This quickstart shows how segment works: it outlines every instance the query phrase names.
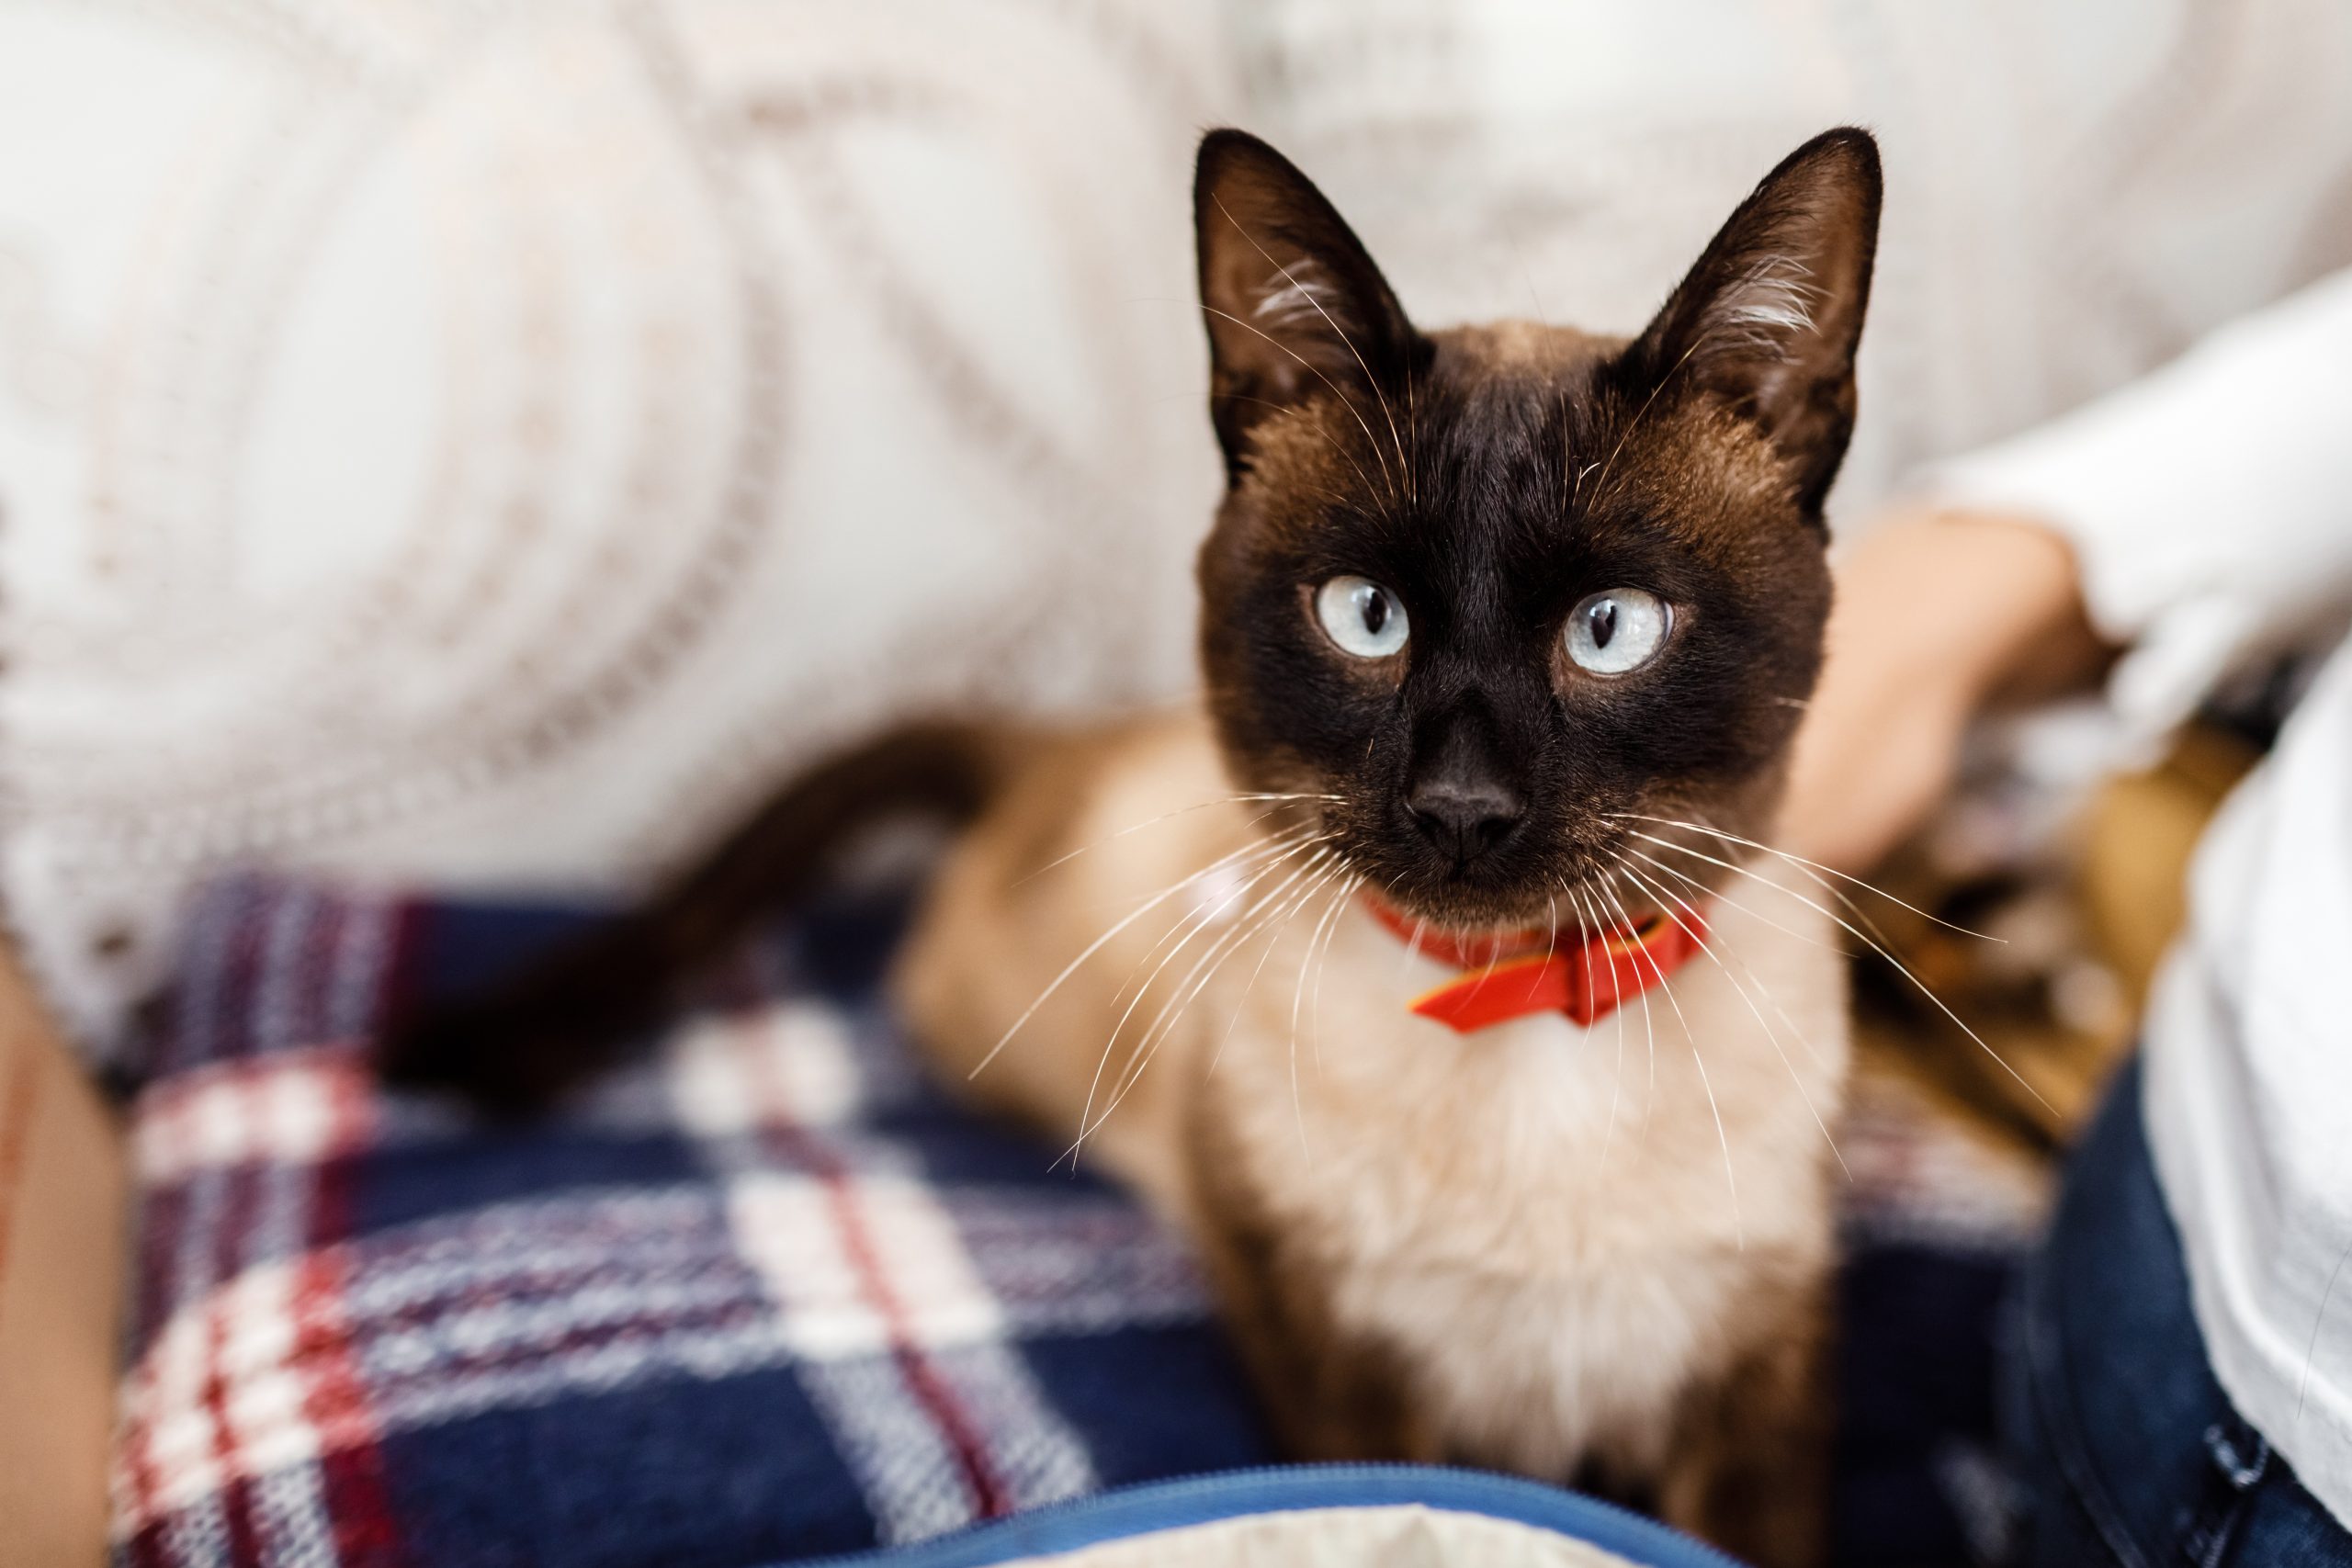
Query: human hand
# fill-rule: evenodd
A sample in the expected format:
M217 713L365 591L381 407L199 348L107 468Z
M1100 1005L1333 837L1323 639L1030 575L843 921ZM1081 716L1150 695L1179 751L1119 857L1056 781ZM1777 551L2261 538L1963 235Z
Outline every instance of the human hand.
M1924 511L1893 520L1863 540L1839 568L1824 670L1798 737L1781 818L1780 842L1790 851L1851 874L1865 872L1924 822L1951 786L1963 734L1971 719L1993 700L2055 694L2095 674L2107 652L2086 621L2075 558L2063 538L2029 519L1982 513Z

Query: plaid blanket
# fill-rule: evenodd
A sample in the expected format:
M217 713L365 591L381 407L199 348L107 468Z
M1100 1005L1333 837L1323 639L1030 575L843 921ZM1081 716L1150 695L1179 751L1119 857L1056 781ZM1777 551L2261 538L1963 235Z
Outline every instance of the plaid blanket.
M1125 1483L1265 1461L1266 1442L1187 1256L1130 1201L1089 1178L1047 1174L1048 1153L960 1111L924 1080L876 999L898 918L889 903L835 904L757 943L659 1048L553 1120L524 1128L479 1125L450 1106L376 1089L364 1043L395 996L467 987L560 933L577 915L352 895L299 883L241 880L214 888L193 913L178 978L130 1085L137 1262L114 1472L116 1558L134 1565L747 1565L930 1537L971 1522ZM1866 1104L1840 1137L1854 1171L1846 1431L1838 1521L1843 1562L1962 1562L1997 1548L1999 1476L1987 1459L1990 1305L2031 1216L2033 1195L1894 1103Z

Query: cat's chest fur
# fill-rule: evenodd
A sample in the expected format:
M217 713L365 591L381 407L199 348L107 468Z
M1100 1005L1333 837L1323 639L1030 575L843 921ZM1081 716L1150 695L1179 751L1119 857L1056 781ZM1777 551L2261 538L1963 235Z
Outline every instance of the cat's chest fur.
M1288 983L1238 1002L1242 1021L1216 1075L1201 1083L1193 1114L1216 1155L1192 1164L1210 1224L1222 1207L1254 1212L1283 1236L1275 1263L1327 1304L1330 1330L1386 1349L1439 1456L1564 1476L1598 1451L1645 1472L1667 1439L1668 1411L1695 1374L1741 1338L1765 1332L1786 1281L1816 1275L1829 1254L1824 1122L1838 1113L1846 1049L1838 959L1806 905L1753 884L1711 909L1711 950L1587 1030L1558 1014L1532 1015L1463 1036L1407 1011L1411 998L1453 971L1416 956L1354 903L1343 904L1310 954L1311 931L1279 942L1267 966ZM1303 976L1306 993L1294 1042L1289 1010Z
M1244 1269L1314 1320L1305 1332L1389 1369L1428 1453L1559 1475L1597 1452L1646 1469L1681 1391L1757 1337L1826 1267L1830 1244L1825 1129L1838 1111L1846 1054L1841 969L1817 886L1762 866L1708 908L1709 949L1588 1030L1557 1014L1532 1015L1463 1036L1408 1012L1410 998L1454 971L1410 951L1310 859L1252 853L1192 876L1250 841L1250 805L1198 808L1226 787L1202 727L1182 719L1103 737L1042 761L958 850L928 906L899 978L918 1033L957 1079L981 1059L1073 957L1115 927L973 1081L974 1090L1068 1140L1095 1118L1086 1147L1194 1230L1224 1273ZM1119 1099L1124 1066L1142 1041L1156 1039L1148 1063ZM1085 852L1041 877L1036 868L1082 847Z

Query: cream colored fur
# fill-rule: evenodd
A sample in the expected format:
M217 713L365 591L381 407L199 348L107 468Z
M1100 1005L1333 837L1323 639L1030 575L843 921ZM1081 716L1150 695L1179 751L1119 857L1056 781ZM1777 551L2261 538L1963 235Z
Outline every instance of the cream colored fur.
M1270 936L1238 944L1181 1015L1133 1091L1085 1145L1085 1156L1132 1181L1181 1224L1213 1232L1215 1192L1242 1176L1314 1259L1335 1324L1389 1349L1432 1436L1432 1454L1565 1479L1586 1459L1654 1473L1682 1396L1781 1329L1777 1306L1821 1280L1831 1252L1825 1122L1836 1122L1847 1060L1842 967L1826 919L1802 900L1741 879L1712 909L1710 952L1588 1031L1557 1015L1533 1016L1463 1037L1408 1012L1409 998L1453 972L1408 951L1332 882ZM1231 794L1203 722L1182 716L1066 745L1035 763L953 857L904 959L900 991L919 1036L956 1078L968 1074L1070 959L1146 899L1252 840L1256 803L1196 807ZM1095 1079L1129 986L1162 962L1189 912L1230 892L1211 876L1142 915L1084 963L970 1083L978 1097L1075 1142L1091 1082L1098 1113L1141 1027L1227 922L1213 918L1160 973ZM1198 1117L1245 1170L1195 1171L1185 1130ZM1295 860L1247 896L1278 886Z

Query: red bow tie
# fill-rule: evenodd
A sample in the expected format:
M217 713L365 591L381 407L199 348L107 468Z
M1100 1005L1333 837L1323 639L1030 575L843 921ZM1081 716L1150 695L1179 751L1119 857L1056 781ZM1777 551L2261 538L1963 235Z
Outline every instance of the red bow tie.
M1376 898L1366 898L1372 911L1396 936L1416 944L1420 952L1466 972L1422 994L1409 1004L1409 1010L1465 1033L1532 1013L1557 1010L1587 1027L1662 981L1700 950L1707 933L1704 921L1694 909L1674 919L1658 913L1638 926L1621 926L1594 932L1534 931L1459 939L1403 915Z

